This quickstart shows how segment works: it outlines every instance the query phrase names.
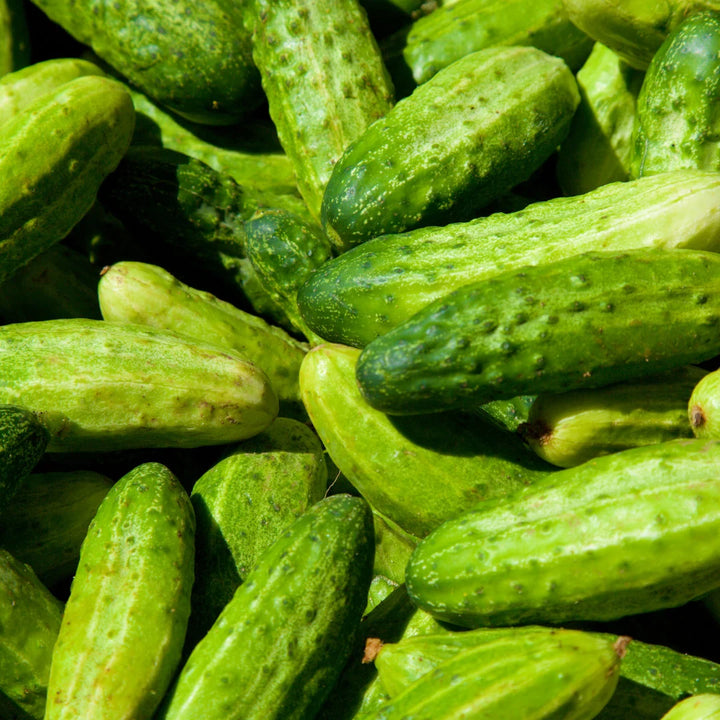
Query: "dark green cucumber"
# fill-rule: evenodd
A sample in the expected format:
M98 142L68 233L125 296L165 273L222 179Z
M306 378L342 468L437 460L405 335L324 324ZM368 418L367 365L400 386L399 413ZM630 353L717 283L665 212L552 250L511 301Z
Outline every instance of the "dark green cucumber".
M291 419L277 418L264 432L233 447L194 484L191 495L197 521L196 544L196 576L192 598L193 609L188 630L189 648L204 636L263 553L291 524L311 506L323 498L327 483L327 472L322 445L313 431L304 424Z
M90 2L80 3L68 0L34 0L34 4L78 41L91 47L95 53L133 84L163 105L192 120L212 124L226 124L235 122L263 102L258 73L252 62L249 34L243 30L243 11L221 0L207 0L200 6L187 1L173 3L121 0L99 9Z
M301 393L312 423L332 458L344 475L377 511L398 525L404 531L422 537L446 520L477 504L498 496L503 496L548 474L552 469L525 447L518 437L476 417L459 413L448 413L441 418L427 417L392 418L370 407L360 394L355 379L355 369L359 350L342 346L326 344L314 347L304 358L300 372Z
M203 640L196 646L164 702L158 720L176 720L201 717L205 720L272 720L296 720L313 717L337 679L350 652L366 601L372 574L372 518L368 505L360 498L336 494L315 504L266 550Z
M193 576L195 522L192 506L185 491L170 470L158 463L144 463L124 476L112 487L100 505L85 539L53 653L48 686L47 720L90 718L113 720L120 718L150 718L168 687L178 665L190 611L190 592Z
M720 452L720 443L692 438L622 451L558 472L502 501L490 501L443 525L417 545L406 570L407 590L417 605L437 617L467 627L538 623L558 624L574 620L608 620L631 614L678 606L720 585L720 545L717 527L720 522L720 486L716 470Z
M248 10L254 20L247 23L252 29L253 58L260 72L270 114L276 127L281 144L294 166L299 189L311 212L318 218L324 191L335 164L348 146L362 134L369 124L386 114L392 105L393 89L364 10L357 0L313 0L251 0Z
M579 388L592 388L660 373L688 364L710 359L720 352L720 255L704 251L645 249L622 252L591 252L544 265L533 266L469 284L427 306L408 321L367 345L358 359L357 378L364 397L377 410L394 413L420 413L474 406L488 401L525 394L557 393Z
M101 76L87 75L63 84L55 91L42 95L22 111L0 126L0 141L3 151L0 161L0 175L3 179L0 195L0 282L44 250L65 237L90 208L102 181L117 165L129 145L133 130L134 112L130 96L120 83Z
M426 228L376 238L335 258L317 270L298 292L299 309L311 329L326 340L361 347L400 324L429 303L470 282L524 266L542 264L592 250L649 247L687 247L711 250L720 250L720 176L716 173L697 171L677 171L626 182L611 183L579 197L561 197L535 203L520 211L506 214L499 213L463 224Z
M35 720L42 720L45 710L47 689L53 649L59 632L63 610L62 604L39 580L31 568L16 559L4 549L0 549L0 690Z
M692 15L678 25L668 36L655 54L645 75L637 100L631 158L631 175L635 177L685 168L694 168L716 171L720 170L720 120L716 108L720 100L720 6L717 11L705 11Z
M0 402L21 405L36 413L50 434L48 451L65 452L113 450L143 447L191 447L228 443L251 437L265 429L278 413L278 400L265 373L242 357L175 333L141 326L86 319L59 319L0 326L0 375L5 379L0 387Z
M28 65L31 61L31 54L30 41L26 14L22 0L1 0L0 5L0 76L4 76Z
M52 587L57 583L71 577L76 569L81 547L89 526L101 502L113 484L109 478L97 472L77 470L32 473L24 480L20 489L9 504L8 511L4 513L0 527L0 546L8 550L19 560L31 566L42 582Z
M630 382L619 383L591 390L579 390L553 395L539 395L531 406L527 421L518 428L518 432L538 455L552 464L562 467L572 467L595 457L633 447L658 443L673 439L694 436L687 412L689 397L698 383L708 372L695 366L686 366L668 373Z
M552 154L566 134L579 99L576 80L563 61L531 47L496 47L478 51L455 61L394 106L385 117L373 123L345 152L334 168L323 198L322 221L331 240L343 250L382 234L401 232L422 226L442 224L476 217L484 206L530 176Z
M41 459L49 443L50 435L36 413L26 407L9 404L0 404L0 514L4 514L13 497L17 493L23 482Z

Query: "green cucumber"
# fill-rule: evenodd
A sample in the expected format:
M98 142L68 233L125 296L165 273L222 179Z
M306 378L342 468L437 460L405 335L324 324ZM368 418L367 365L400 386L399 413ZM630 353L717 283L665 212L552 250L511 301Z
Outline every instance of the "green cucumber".
M568 135L560 146L557 158L556 171L559 184L566 195L579 195L612 182L625 181L629 178L632 150L632 137L637 99L644 77L644 72L631 67L621 60L616 53L601 43L595 43L588 59L576 74L581 96L581 101L571 123Z
M365 617L387 597L395 589L400 585L383 575L374 575L370 585L368 596L368 602L362 617Z
M26 14L22 0L1 0L0 5L0 77L18 70L31 62L31 49Z
M400 583L404 581L405 568L410 556L420 539L414 535L403 530L399 525L383 515L373 508L373 512L375 531L375 547L374 572L385 575L395 582Z
M91 207L103 179L115 168L128 147L133 130L134 112L130 96L121 84L108 78L88 74L64 84L55 91L41 96L22 111L0 126L0 141L3 151L0 161L0 175L3 179L0 195L0 282L44 250L63 238Z
M642 249L621 252L590 252L543 265L532 266L468 284L422 309L411 319L367 345L358 359L356 375L364 397L375 409L393 413L422 413L474 406L492 400L525 394L558 393L580 388L593 388L657 374L688 364L707 360L720 353L720 339L717 328L720 320L720 254L686 249Z
M194 484L191 495L197 521L196 544L196 576L192 598L193 609L188 630L188 641L190 648L203 637L267 548L307 509L323 498L327 483L327 469L322 445L313 431L304 424L292 419L277 418L264 432L233 447Z
M178 665L190 610L190 589L193 581L194 537L195 524L193 510L187 494L171 471L159 463L144 463L124 476L112 487L100 505L85 539L53 653L48 684L48 699L45 720L88 718L115 720L119 718L150 718L168 687Z
M339 3L334 0L253 0L248 5L255 21L247 23L252 29L253 59L259 69L270 113L276 127L281 144L294 166L299 189L313 216L319 217L323 194L335 164L348 146L362 134L369 124L386 114L392 105L393 89L373 35L370 30L365 12L357 0L349 0Z
M360 394L354 377L359 350L342 346L326 344L313 347L304 358L300 372L301 393L310 418L326 449L343 474L377 511L408 533L422 537L446 520L477 504L508 493L547 475L552 469L525 447L518 437L476 417L460 413L444 415L441 419L430 417L391 418L369 406Z
M405 570L407 589L415 604L439 618L467 627L539 623L559 624L574 620L607 620L637 613L679 606L720 585L720 546L717 526L720 521L720 485L716 474L720 443L692 438L622 451L558 472L507 498L486 503L446 523L420 542Z
M77 3L70 0L34 0L35 5L79 42L92 48L96 54L137 87L163 105L194 121L212 124L232 124L263 102L258 73L252 62L249 34L243 30L243 10L221 0L207 0L200 6L187 1L170 3L119 0L100 12L91 2Z
M360 498L336 494L317 503L293 523L273 545L266 550L203 640L196 646L164 702L158 720L176 720L202 717L206 720L300 719L313 717L335 683L350 652L366 601L372 574L372 518L368 505Z
M17 560L6 549L0 549L0 690L35 720L42 720L45 710L47 689L53 649L60 629L63 606L38 579L30 567Z
M258 366L266 373L275 392L281 402L300 403L298 374L307 346L293 338L280 328L272 326L259 317L243 311L211 294L186 285L162 268L152 264L126 261L117 263L104 270L96 289L103 317L107 321L139 324L175 332L241 355Z
M692 15L679 24L667 37L655 54L645 75L637 100L631 158L631 175L636 177L686 168L694 168L716 171L720 170L720 122L716 110L720 97L720 5L716 11L705 11Z
M478 51L452 63L397 104L383 118L373 123L344 153L335 166L323 197L322 222L331 239L342 251L381 234L401 232L419 227L475 218L481 208L527 178L547 160L565 136L579 100L576 80L563 61L531 47L495 47Z
M619 383L591 390L579 390L553 395L539 395L531 407L527 422L518 427L518 431L523 438L540 457L553 464L565 468L574 466L598 456L637 446L653 444L673 439L693 436L687 410L689 398L698 382L708 373L704 369L692 366L687 366L662 375L629 382Z
M468 283L520 267L546 263L592 250L649 247L720 249L720 176L716 173L687 170L607 185L581 196L536 202L522 211L479 218L469 223L427 228L380 237L363 244L326 263L311 276L298 292L298 306L308 326L325 340L363 347L376 337L396 327L431 302Z
M531 407L535 401L536 396L532 395L523 395L503 400L498 400L483 404L476 410L485 417L488 417L501 427L511 431L515 432L522 423L527 422Z
M700 438L720 438L720 425L718 421L720 406L720 369L715 369L699 380L692 391L688 404L688 417L693 434Z
M720 717L720 694L700 694L698 695L689 697L681 701L674 706L663 716L661 720L715 720Z
M141 326L86 319L60 319L0 326L0 375L5 379L0 390L0 402L18 404L34 412L50 433L47 451L66 452L108 450L143 447L193 447L233 442L256 435L268 426L278 413L278 402L265 373L242 357L177 334Z
M29 475L9 504L8 510L3 516L0 528L0 546L12 553L17 559L31 566L41 581L50 587L72 576L77 566L81 545L87 533L88 527L102 501L113 483L108 477L93 471L76 470L72 471L35 472Z

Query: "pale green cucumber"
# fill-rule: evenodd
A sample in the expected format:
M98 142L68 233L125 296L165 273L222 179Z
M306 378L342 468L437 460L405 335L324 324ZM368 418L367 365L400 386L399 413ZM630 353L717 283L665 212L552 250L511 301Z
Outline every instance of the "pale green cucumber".
M715 720L720 717L720 694L701 694L686 698L678 703L662 717L662 720Z
M238 354L248 359L264 371L281 402L300 402L298 374L307 346L292 337L282 329L271 325L261 318L246 312L206 292L190 287L162 268L152 264L127 261L117 263L104 270L96 289L103 317L108 321L139 324L175 332Z
M158 463L144 463L121 478L104 498L92 522L82 546L80 560L66 605L51 664L45 720L88 718L114 720L146 720L152 716L170 683L179 662L190 610L190 593L193 577L195 521L192 506L186 492L169 469Z
M84 319L61 319L0 326L0 374L5 379L0 390L0 402L18 403L35 412L51 434L47 450L58 452L112 450L127 448L172 446L191 447L235 442L263 431L278 414L278 401L264 372L240 356L180 335L143 326Z
M0 690L35 720L42 720L46 703L46 696L53 649L60 629L63 606L38 579L30 567L17 560L6 550L0 548Z
M338 345L324 344L312 348L303 360L300 372L301 393L310 418L328 452L344 475L378 512L390 519L406 532L423 536L444 521L489 498L503 496L548 474L550 468L523 445L519 438L477 417L461 414L447 414L440 419L434 417L392 418L370 407L360 394L354 375L359 350Z

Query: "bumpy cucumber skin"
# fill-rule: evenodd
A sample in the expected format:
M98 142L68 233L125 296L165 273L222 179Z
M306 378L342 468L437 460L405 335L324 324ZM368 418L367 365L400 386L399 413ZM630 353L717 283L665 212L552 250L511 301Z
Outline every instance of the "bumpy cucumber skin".
M449 414L440 422L431 417L393 419L369 406L361 396L356 384L354 374L359 351L342 346L325 344L317 346L306 355L300 370L301 393L310 418L328 452L341 471L374 508L408 532L418 536L425 535L444 521L489 498L503 496L546 475L551 469L526 448L518 438L476 418L460 414Z
M0 549L0 690L36 720L42 720L45 711L47 687L53 649L60 629L63 606L38 579L30 567L17 560L6 549Z
M704 370L691 365L662 375L587 391L571 391L555 395L539 395L531 406L527 422L517 428L522 437L539 456L554 465L567 468L578 465L594 457L638 446L654 444L674 439L694 436L687 412L689 398L698 382L708 373Z
M32 473L24 481L9 505L9 511L4 514L0 528L0 546L6 549L21 561L31 566L41 581L51 587L56 583L71 577L77 565L82 542L101 502L113 484L109 478L97 472L80 470Z
M454 62L397 104L382 118L371 125L346 151L335 166L323 197L322 222L330 238L342 251L381 234L404 232L416 227L466 220L476 216L482 207L528 177L550 156L565 136L580 97L575 79L563 61L531 47L496 47L478 51Z
M579 388L591 388L661 373L686 364L703 362L720 352L717 328L720 321L720 255L704 251L643 249L623 252L593 252L471 283L427 306L402 325L371 342L359 356L356 373L363 396L375 409L392 413L419 413L474 406L488 401L531 393L557 393Z
M671 32L653 57L642 84L636 108L631 159L631 175L635 177L685 168L695 168L715 171L720 170L720 123L716 110L720 97L720 6L716 12L708 11L692 15Z
M309 327L327 341L362 347L404 321L426 305L463 285L516 268L550 262L591 250L649 247L684 247L713 250L720 249L720 180L716 172L679 171L601 187L583 196L537 202L520 211L507 214L500 213L461 224L418 229L414 231L383 236L367 242L327 262L311 276L298 292L298 306Z
M110 490L101 504L88 530L54 650L48 685L48 701L45 720L92 718L112 720L150 718L168 687L179 662L190 610L190 591L193 579L195 521L192 506L186 492L169 469L158 463L144 463L123 476Z
M252 720L256 719L308 720L313 717L334 684L348 655L365 606L372 573L372 514L362 498L338 494L321 500L296 521L263 555L203 640L197 645L164 702L159 717L163 720L176 720L202 717L206 720Z
M439 618L468 627L533 623L561 623L572 620L609 620L626 615L681 605L720 584L720 551L716 526L720 520L720 488L715 474L720 450L719 442L691 439L622 451L558 472L502 501L492 501L446 523L419 544L407 566L406 581L409 594L419 606Z
M3 151L0 161L0 174L3 178L0 200L0 250L3 259L0 268L0 282L38 254L63 238L91 207L101 182L117 165L129 146L134 126L134 111L130 96L121 84L108 78L90 75L81 77L62 85L54 92L43 95L0 127L0 141Z
M283 148L293 163L300 192L314 216L319 217L323 195L334 166L349 144L358 138L371 123L386 114L392 105L393 88L363 9L357 0L349 0L339 3L335 0L252 0L249 10L254 16L252 40L254 61L259 69L270 112Z
M241 357L171 332L141 326L85 319L61 319L0 326L0 357L5 384L0 390L0 402L18 404L35 412L50 434L47 450L61 452L128 449L135 447L192 447L233 442L256 435L270 424L278 413L278 401L264 372Z
M715 720L720 717L720 695L716 694L702 694L690 697L679 702L669 711L663 716L662 720Z
M416 681L374 713L368 714L368 720L399 720L410 717L416 720L449 720L460 717L485 718L521 718L532 720L555 717L576 720L589 720L597 715L612 695L618 681L621 651L613 642L578 631L558 630L545 633L528 632L517 637L503 637L459 653Z
M243 29L242 11L220 1L207 0L200 5L189 2L164 3L133 0L95 5L91 2L79 3L68 0L36 0L35 4L47 15L80 42L91 47L95 53L136 86L162 104L193 121L220 124L232 123L260 104L262 97L258 74L252 62L249 36Z
M207 292L195 289L183 283L161 267L147 263L124 261L115 264L105 270L96 287L103 318L108 321L140 324L175 332L212 344L245 357L264 371L280 401L299 402L299 369L307 347L280 328L270 325L261 318L241 310Z
M203 637L266 549L307 509L323 498L327 484L327 469L322 445L313 431L304 424L288 418L277 418L267 430L233 448L217 463L199 478L192 488L191 497L197 521L196 544L196 576L192 598L193 610L188 631L190 647Z

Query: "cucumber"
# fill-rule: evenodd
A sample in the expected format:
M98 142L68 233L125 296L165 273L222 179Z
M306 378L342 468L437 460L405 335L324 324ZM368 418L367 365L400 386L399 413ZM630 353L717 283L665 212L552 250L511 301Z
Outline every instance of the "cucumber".
M323 197L322 222L331 240L341 251L382 234L402 232L413 228L471 219L487 204L526 179L547 160L566 135L580 96L575 78L563 61L531 47L495 47L478 51L452 63L397 104L384 117L374 123L346 150L334 168Z
M301 393L310 418L326 449L341 471L373 508L408 533L422 537L446 520L479 503L503 496L548 474L552 469L525 447L518 437L476 417L460 413L444 415L441 419L431 417L391 418L369 406L361 396L354 376L359 350L342 346L326 344L313 347L304 358L300 372Z
M78 567L65 608L51 663L45 720L59 720L65 718L150 718L170 683L179 661L190 610L190 590L193 580L194 542L194 514L189 498L172 472L160 463L144 463L123 476L110 490L100 505L83 543Z
M74 470L70 471L34 472L24 480L20 489L9 504L0 527L0 545L11 553L19 560L31 566L39 579L51 588L60 582L69 579L74 573L77 566L81 545L87 533L88 528L100 505L113 483L108 477L93 471Z
M438 528L417 546L406 568L406 582L409 595L418 606L438 618L466 627L509 625L530 623L559 624L577 620L610 620L626 615L679 606L720 585L720 546L716 526L720 519L720 489L715 473L720 451L718 442L691 438L622 451L558 472L502 500L487 502Z
M293 164L300 192L314 216L319 217L322 198L334 165L348 146L362 134L369 124L385 115L392 105L393 88L368 23L366 14L357 0L349 0L339 3L334 0L251 0L248 11L255 21L247 23L252 29L253 58L260 72L270 114L276 127L281 144Z
M293 338L280 328L272 326L259 317L243 311L211 294L186 285L162 268L152 264L126 261L117 263L104 270L96 289L103 317L107 321L145 325L178 333L245 357L264 371L281 402L300 403L298 374L307 346Z
M323 498L327 483L327 470L321 443L312 430L299 421L279 417L264 432L231 448L224 456L197 480L192 489L191 497L197 521L196 544L196 576L192 597L192 611L186 645L191 648L204 636L263 553L292 523L310 507Z
M521 211L479 218L469 223L427 228L380 237L363 244L326 263L311 276L298 292L298 306L309 327L326 340L361 347L403 322L431 302L468 283L528 265L542 264L593 250L623 250L642 247L685 247L710 250L720 249L720 177L717 173L687 170L607 185L581 196L536 202Z
M661 720L714 720L720 717L720 694L701 694L686 698L675 705L664 715Z
M518 431L531 448L542 458L555 465L566 468L578 465L595 457L633 447L658 443L673 439L693 436L687 410L689 398L698 382L708 373L704 369L688 365L665 374L631 382L619 383L592 390L579 390L553 395L539 395L531 407L527 422L518 427Z
M0 283L23 265L64 237L91 207L103 179L116 167L129 145L133 130L134 112L130 96L121 84L108 78L88 74L64 84L55 91L41 96L22 111L0 126L0 141L3 151L0 161L0 175L3 179L0 195Z
M720 254L684 249L642 249L621 252L591 252L551 263L529 267L471 283L428 305L405 323L370 343L359 356L356 373L363 396L375 409L393 413L423 413L466 407L523 394L558 393L580 388L593 388L643 377L712 358L720 352L717 327L720 316Z
M31 54L30 41L25 10L22 0L1 0L0 5L0 76L4 76L29 64L31 60Z
M413 551L420 539L410 533L406 532L397 524L377 511L373 509L375 532L375 547L374 572L385 575L397 583L403 583L406 565Z
M0 549L0 690L30 716L36 720L43 720L53 648L60 629L63 606L38 579L30 567L19 561L4 549Z
M720 152L718 140L720 125L716 110L720 97L720 5L716 11L705 11L692 15L679 24L668 36L653 57L640 89L636 108L631 159L631 175L635 177L685 168L694 168L716 171L720 170Z
M693 389L688 404L688 417L693 434L700 438L715 438L720 437L720 426L718 422L718 411L720 407L720 369L715 369L701 378Z
M264 372L241 357L171 332L134 325L84 319L60 319L0 326L0 373L5 380L0 392L0 402L18 404L36 413L49 432L48 452L66 452L112 450L142 447L193 447L234 442L258 434L272 422L278 411L278 401Z
M219 0L208 0L199 6L187 1L173 3L120 0L100 10L91 2L79 3L69 0L34 0L35 5L79 42L92 48L96 54L137 87L163 105L191 120L211 124L232 124L263 102L258 73L252 62L249 35L243 29L243 11Z
M364 610L372 574L372 518L368 505L360 498L336 494L317 503L293 523L263 555L202 641L197 645L164 701L157 720L173 720L202 717L206 720L271 719L293 720L313 717L335 683L350 652L354 635ZM250 656L257 661L245 662Z

